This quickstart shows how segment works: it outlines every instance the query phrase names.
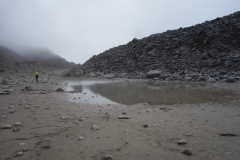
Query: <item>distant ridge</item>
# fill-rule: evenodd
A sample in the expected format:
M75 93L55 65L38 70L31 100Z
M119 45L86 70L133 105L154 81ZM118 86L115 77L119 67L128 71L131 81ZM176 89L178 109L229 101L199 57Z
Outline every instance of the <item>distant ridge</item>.
M21 55L6 47L2 46L0 46L0 61L5 62L21 62L30 63L28 62L36 63L38 62L53 68L60 69L65 69L74 67L77 64L70 62L69 62L63 58L55 54L50 50L45 48L32 48L25 52L21 54Z
M24 56L20 55L12 50L6 47L0 45L0 61L15 62L22 62L27 61L27 60Z

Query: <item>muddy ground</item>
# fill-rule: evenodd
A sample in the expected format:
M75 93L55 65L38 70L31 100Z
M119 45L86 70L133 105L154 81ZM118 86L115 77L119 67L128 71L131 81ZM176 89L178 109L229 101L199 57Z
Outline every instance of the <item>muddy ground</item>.
M99 105L75 102L71 97L71 93L65 92L56 92L55 90L60 87L64 89L67 81L77 81L81 78L68 78L50 77L54 83L28 83L16 84L11 87L16 91L8 95L0 95L0 125L8 124L13 126L13 129L0 129L0 160L21 159L28 160L75 160L79 159L84 160L100 160L105 154L110 155L117 160L157 160L161 159L168 160L183 160L187 159L200 160L206 159L213 160L238 160L240 156L240 127L240 99L235 97L226 101L221 101L221 96L218 101L204 103L188 104L158 105L149 105L144 103L131 105L117 105L99 104ZM231 90L239 96L240 86L238 83L232 84L223 83L219 84L213 83L219 88L226 88ZM36 91L21 91L26 86L32 86L39 89ZM132 119L119 119L116 117L124 112ZM187 148L192 151L192 155L186 155L182 153ZM185 139L188 144L177 144L180 139ZM90 128L94 125L99 126L101 130L94 130ZM21 122L22 126L13 125L17 122ZM24 154L20 156L15 156L20 152ZM78 121L82 116L85 121ZM81 135L85 140L78 140ZM10 110L14 110L14 113L9 113ZM146 128L142 125L148 124ZM224 137L219 134L226 134Z

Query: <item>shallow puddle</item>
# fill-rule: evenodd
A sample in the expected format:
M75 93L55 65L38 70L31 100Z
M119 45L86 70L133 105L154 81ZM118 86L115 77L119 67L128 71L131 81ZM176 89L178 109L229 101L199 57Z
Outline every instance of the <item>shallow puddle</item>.
M232 100L238 97L235 93L229 90L219 89L216 85L212 84L197 83L171 82L160 82L156 83L152 82L130 81L80 81L78 82L69 82L67 86L67 91L71 91L73 92L70 97L75 101L78 102L94 104L122 104L129 105L141 103L147 103L151 105L159 105L168 104L166 105L175 104L191 104L211 102L220 102Z

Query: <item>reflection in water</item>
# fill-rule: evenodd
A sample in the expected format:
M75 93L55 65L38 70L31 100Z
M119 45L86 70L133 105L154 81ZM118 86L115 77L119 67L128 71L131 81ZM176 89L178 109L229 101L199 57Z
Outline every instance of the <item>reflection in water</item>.
M190 104L199 103L223 101L229 100L229 97L235 96L232 92L225 90L219 90L209 87L205 84L191 83L184 83L162 82L157 83L147 82L134 82L124 81L116 82L100 83L95 81L87 84L83 82L79 85L76 84L71 86L74 90L78 90L82 89L79 94L72 95L76 97L81 96L81 101L88 101L88 103L108 104L112 104L116 103L129 105L133 104L142 103L146 102L152 105L169 104L181 104L186 103ZM85 92L87 94L82 94Z

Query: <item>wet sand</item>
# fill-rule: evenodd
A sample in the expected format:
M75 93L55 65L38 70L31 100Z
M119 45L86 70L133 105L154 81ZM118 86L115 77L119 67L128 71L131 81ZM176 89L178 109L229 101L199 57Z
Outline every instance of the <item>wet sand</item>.
M66 82L80 80L75 78L61 78L57 84L34 83L18 84L13 86L14 92L9 95L0 95L0 124L8 124L13 125L17 122L22 122L23 126L12 129L0 129L0 159L14 159L47 160L57 159L60 160L73 160L77 159L98 160L105 154L111 155L115 160L156 160L161 159L170 160L174 159L179 160L192 159L196 160L207 159L224 159L235 160L239 159L240 140L240 136L221 136L218 134L228 133L240 135L240 100L235 97L228 101L217 101L192 104L154 105L142 104L127 105L101 104L99 105L75 102L74 100L68 100L72 93L54 92L58 87L65 88ZM27 92L22 92L21 89L29 85L34 87L45 88L47 94L30 94ZM213 83L219 88L226 88L239 94L240 84L219 84ZM124 112L133 119L118 119L116 118ZM193 155L189 156L182 153L187 147L192 151ZM23 151L24 155L16 157L14 156L25 148L29 150ZM178 140L185 139L188 144L179 145ZM100 130L94 130L90 128L94 125L100 126ZM10 115L8 111L12 109L16 111ZM84 140L77 140L80 136L84 137ZM148 124L148 127L144 129L143 124ZM79 121L80 117L84 117L84 121ZM13 105L15 108L8 108ZM186 135L191 132L191 136ZM26 145L18 145L24 143Z

